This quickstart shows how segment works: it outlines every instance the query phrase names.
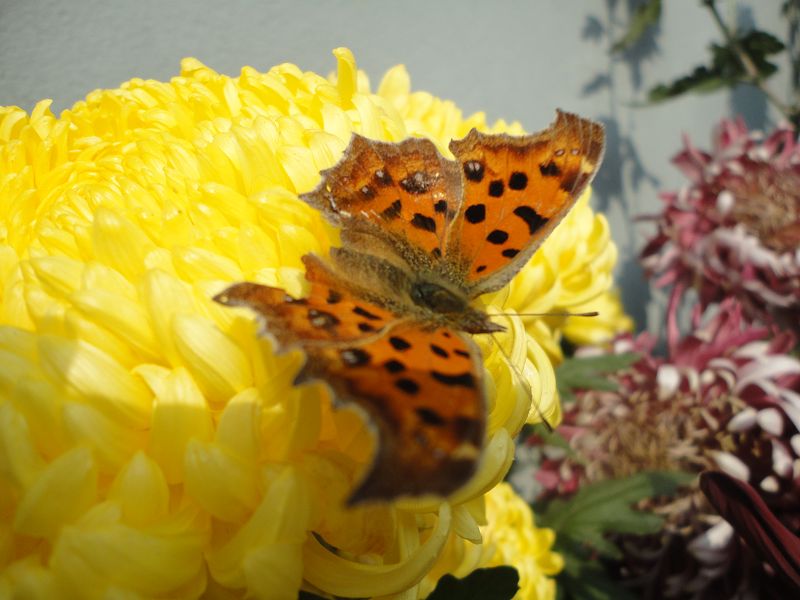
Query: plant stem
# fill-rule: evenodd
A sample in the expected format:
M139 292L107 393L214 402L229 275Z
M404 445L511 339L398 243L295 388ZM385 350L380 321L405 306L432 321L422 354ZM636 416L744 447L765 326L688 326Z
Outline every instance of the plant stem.
M784 6L784 15L788 20L787 47L791 68L790 81L792 97L795 104L800 104L800 0L789 0Z
M756 87L762 92L778 111L782 113L794 126L796 131L800 131L800 106L787 104L773 92L760 75L757 67L750 56L742 46L737 38L723 20L717 8L714 0L702 0L709 9L717 25L729 46L737 55L748 76L747 83Z

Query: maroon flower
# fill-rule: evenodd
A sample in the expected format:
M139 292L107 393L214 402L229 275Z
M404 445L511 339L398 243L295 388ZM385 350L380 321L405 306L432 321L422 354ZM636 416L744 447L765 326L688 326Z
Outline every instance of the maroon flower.
M759 557L769 564L783 584L800 593L800 538L788 530L770 510L757 491L747 484L724 473L709 471L700 475L700 488L718 513L731 524L734 530Z
M774 337L767 328L747 322L740 304L730 299L723 301L712 318L681 339L676 339L667 359L652 355L653 340L646 336L619 338L614 345L614 353L634 351L642 355L636 362L613 377L618 387L613 391L586 391L578 393L574 402L564 404L564 425L557 430L567 438L575 455L533 439L528 454L535 462L527 473L535 474L539 498L567 495L584 483L628 476L646 470L675 470L699 473L709 469L725 471L758 489L767 505L791 532L800 531L800 362L786 353L795 343L790 332ZM672 598L732 598L743 592L759 594L766 589L762 562L734 536L732 526L720 519L695 484L675 498L653 498L639 507L665 517L664 529L656 535L618 537L626 558L620 565L621 575L645 596ZM523 473L518 468L514 481L518 483Z
M697 289L700 311L730 295L738 298L748 316L800 332L800 147L791 128L782 125L765 139L757 132L749 132L743 122L724 120L717 129L711 154L695 148L687 137L684 150L672 159L690 181L689 185L679 191L661 194L665 209L656 218L658 230L642 252L643 265L659 287L672 286L669 314L674 320L675 309L689 287ZM669 335L670 346L675 344L677 330L672 326Z

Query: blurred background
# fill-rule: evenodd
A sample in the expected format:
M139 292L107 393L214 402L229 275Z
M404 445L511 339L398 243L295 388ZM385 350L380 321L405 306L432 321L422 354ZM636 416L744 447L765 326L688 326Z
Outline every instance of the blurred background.
M629 48L612 53L612 46L625 34L640 2L633 0L468 2L453 0L426 1L274 0L267 2L196 0L161 0L115 1L0 0L0 105L17 105L29 111L39 99L51 98L56 115L95 88L114 87L133 77L167 80L178 73L181 57L193 56L219 72L235 76L245 64L263 70L282 62L293 62L302 69L327 74L336 68L331 49L348 46L375 87L387 69L401 62L408 67L413 87L452 100L466 112L485 111L489 119L519 120L528 131L548 126L557 106L604 122L608 138L605 162L595 182L594 206L608 216L621 255L617 275L626 307L640 328L661 329L663 300L651 296L637 262L645 225L633 223L635 216L658 211L658 191L679 188L686 180L669 162L681 146L681 133L689 133L698 145L706 148L713 126L724 116L740 114L751 128L769 127L780 119L758 92L746 85L705 95L691 94L658 105L646 105L647 92L657 84L671 82L707 59L709 44L721 41L721 34L699 0L664 1L660 21ZM787 36L779 0L717 3L727 21ZM769 84L782 95L789 86L785 68Z

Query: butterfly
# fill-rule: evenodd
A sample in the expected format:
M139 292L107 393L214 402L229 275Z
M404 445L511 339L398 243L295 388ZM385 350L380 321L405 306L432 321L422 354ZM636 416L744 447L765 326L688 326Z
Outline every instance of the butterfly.
M299 197L341 228L341 247L332 248L327 259L309 253L303 259L310 290L306 297L294 298L281 289L249 282L235 283L213 299L227 306L251 308L262 321L262 333L273 337L278 353L300 348L307 357L294 383L323 380L338 402L353 403L365 411L378 437L376 454L367 472L350 496L348 504L431 494L447 496L465 484L476 470L485 437L486 421L482 355L470 335L503 331L473 300L503 287L518 272L575 203L596 172L604 151L604 131L600 124L560 110L550 128L528 136L491 135L472 130L465 138L449 143L455 160L446 159L428 139L412 138L396 143L378 142L354 134L340 162L322 173L319 187Z

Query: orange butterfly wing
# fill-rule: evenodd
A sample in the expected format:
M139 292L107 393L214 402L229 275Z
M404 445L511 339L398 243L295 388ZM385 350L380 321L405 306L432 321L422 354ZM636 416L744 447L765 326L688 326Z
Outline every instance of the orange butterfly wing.
M498 289L507 283L527 261L574 204L593 177L602 158L605 141L602 125L559 110L555 123L546 130L528 136L486 135L473 130L464 139L451 142L450 147L463 172L464 199L449 232L448 259L460 265L472 297Z
M280 289L247 282L233 285L214 298L228 306L242 306L254 310L265 322L265 331L275 337L279 351L300 347L306 354L306 362L295 382L319 379L329 384L337 399L356 404L368 414L378 433L378 449L372 465L363 481L351 496L350 503L373 499L387 500L406 494L449 494L463 485L474 472L483 442L485 422L480 352L468 336L440 328L432 331L410 320L401 321L390 311L362 299L317 257L308 254L303 258L311 288L307 298L293 298Z
M367 342L343 347L309 348L307 364L301 372L300 379L317 378L326 381L339 399L355 403L371 417L378 434L378 448L372 465L349 499L351 504L369 500L389 500L404 495L433 494L447 496L466 483L475 471L483 443L485 423L484 395L480 354L473 342L465 335L445 329L425 330L417 323L404 323L393 328L385 335Z
M354 135L341 161L332 168L322 172L322 181L315 190L300 197L323 212L331 222L342 225L344 230L366 226L383 235L394 236L436 258L441 257L445 251L446 231L458 208L457 203L461 196L461 178L458 165L442 157L430 140L413 138L397 143L378 142Z
M317 256L308 254L302 259L306 267L306 279L312 284L307 298L294 298L281 289L248 282L234 284L213 298L224 305L250 308L265 321L265 331L275 337L279 351L322 344L346 343L374 336L398 320L393 313L356 297Z

